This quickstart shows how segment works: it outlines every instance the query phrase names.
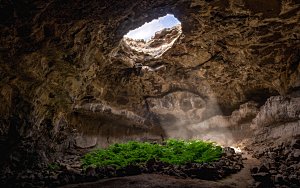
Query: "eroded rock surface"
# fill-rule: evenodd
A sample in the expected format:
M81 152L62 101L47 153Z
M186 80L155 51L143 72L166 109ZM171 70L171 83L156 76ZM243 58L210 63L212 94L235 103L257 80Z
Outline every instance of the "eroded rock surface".
M272 139L288 139L292 137L299 136L300 134L300 100L299 96L295 97L287 96L286 97L280 96L275 96L268 99L266 103L261 108L259 112L255 118L252 123L252 127L255 127L257 136L255 137L255 141L259 142L260 141L264 141Z
M182 33L181 26L180 24L177 25L171 28L166 28L160 31L156 32L154 36L149 40L148 41L131 39L131 38L124 37L120 44L119 50L113 54L116 56L123 53L126 55L122 56L121 56L123 61L127 58L129 57L130 61L134 63L138 61L141 62L153 59L158 58L164 54L167 50L169 50Z

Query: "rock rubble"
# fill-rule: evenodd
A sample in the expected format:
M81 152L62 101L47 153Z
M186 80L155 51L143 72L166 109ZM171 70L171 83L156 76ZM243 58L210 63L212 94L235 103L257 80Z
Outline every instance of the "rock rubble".
M300 138L296 138L291 141L283 142L280 144L271 147L267 147L264 149L259 150L254 153L254 157L260 159L261 163L260 165L253 168L251 170L252 177L257 181L257 187L295 187L295 188L300 186Z
M94 181L105 178L119 177L150 173L162 174L184 178L194 178L208 180L218 180L228 176L228 175L236 173L244 167L243 164L242 154L234 152L234 149L226 147L222 156L219 160L209 163L204 163L200 164L196 163L188 163L184 165L173 165L158 161L154 159L150 160L144 165L139 166L135 165L130 165L123 168L116 169L115 167L111 166L94 168L90 167L83 169L80 164L80 157L75 155L65 156L63 160L57 162L55 166L42 171L38 170L27 170L18 174L17 176L12 176L8 174L1 176L0 185L7 187L55 187L70 184Z

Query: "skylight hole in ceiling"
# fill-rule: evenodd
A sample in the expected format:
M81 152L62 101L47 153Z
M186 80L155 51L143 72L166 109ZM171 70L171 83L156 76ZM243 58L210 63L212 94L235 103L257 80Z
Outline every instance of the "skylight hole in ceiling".
M155 34L157 32L162 30L166 28L171 28L178 25L181 25L181 22L172 14L168 14L166 15L157 19L152 20L151 22L147 22L143 25L140 27L130 31L125 35L124 36L124 37L138 40L139 38L140 40L142 39L146 41L150 40Z
M158 58L169 49L173 46L174 42L178 39L182 32L181 23L173 14L168 14L164 16L157 19L155 19L148 23L146 23L140 27L134 30L129 31L125 36L124 34L123 40L128 47L132 50L136 52L141 53L145 55L150 58Z

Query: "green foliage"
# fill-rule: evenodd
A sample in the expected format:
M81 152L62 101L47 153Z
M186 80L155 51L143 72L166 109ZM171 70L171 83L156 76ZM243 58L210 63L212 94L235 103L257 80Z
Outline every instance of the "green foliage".
M162 161L167 163L181 165L190 162L196 163L209 162L217 160L221 157L222 152L222 148L218 146L211 142L207 142L198 140L194 140L188 141L171 139L168 140L162 145L154 143L130 141L129 143L115 144L110 146L106 149L101 149L88 153L81 159L84 167L94 166L92 167L114 166L118 168L126 166L132 164L137 165L141 165L145 164L148 160L153 159Z
M48 169L54 171L59 169L61 167L56 163L51 163L48 165Z

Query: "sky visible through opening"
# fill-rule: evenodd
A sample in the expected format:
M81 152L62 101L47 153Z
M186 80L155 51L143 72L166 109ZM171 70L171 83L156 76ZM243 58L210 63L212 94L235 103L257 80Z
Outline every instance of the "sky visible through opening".
M147 40L151 39L152 36L154 36L155 32L159 31L165 28L170 28L176 25L181 24L180 21L171 14L167 14L166 16L161 17L157 19L155 19L148 23L146 23L140 27L134 30L129 31L125 36L126 37L134 39L142 39Z

